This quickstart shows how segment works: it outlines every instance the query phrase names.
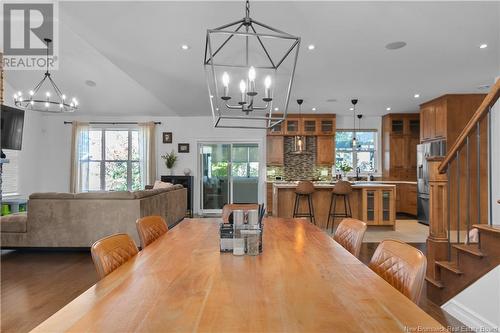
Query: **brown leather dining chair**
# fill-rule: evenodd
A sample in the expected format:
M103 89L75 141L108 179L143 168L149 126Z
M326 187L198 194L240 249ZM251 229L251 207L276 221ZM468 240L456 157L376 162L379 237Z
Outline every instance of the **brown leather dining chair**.
M418 304L421 294L426 272L427 260L423 253L419 250L405 243L395 240L384 240L378 246L368 266L376 273L383 278L395 288L415 303Z
M333 237L335 241L341 245L352 254L356 257L358 257L361 249L363 239L367 226L365 222L355 219L347 218L342 220L340 224L339 224Z
M91 247L91 253L94 264L100 279L102 279L138 253L138 249L132 238L126 234L115 234L96 241Z
M140 240L140 245L142 249L143 249L168 231L168 227L164 219L160 216L145 216L147 217L140 218L136 220L136 226L137 230Z

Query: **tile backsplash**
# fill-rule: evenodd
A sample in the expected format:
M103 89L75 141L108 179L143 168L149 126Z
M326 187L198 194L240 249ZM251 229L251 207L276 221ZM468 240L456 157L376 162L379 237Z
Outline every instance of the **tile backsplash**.
M276 176L280 176L285 180L331 180L331 167L325 166L320 166L316 165L316 137L312 136L306 138L306 149L307 153L299 154L293 154L294 146L294 137L285 137L284 142L284 166L267 166L267 176L268 180L274 180Z

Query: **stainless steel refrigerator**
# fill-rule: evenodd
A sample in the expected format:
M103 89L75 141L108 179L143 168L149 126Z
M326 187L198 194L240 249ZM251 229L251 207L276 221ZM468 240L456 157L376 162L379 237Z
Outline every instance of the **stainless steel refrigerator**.
M434 141L428 142L417 145L417 218L419 222L428 225L429 223L429 174L427 157L444 156L446 153L446 140L438 140Z

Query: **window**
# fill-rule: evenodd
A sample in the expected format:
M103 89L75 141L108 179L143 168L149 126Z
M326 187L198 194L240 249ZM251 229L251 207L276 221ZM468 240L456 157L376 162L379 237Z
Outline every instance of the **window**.
M18 155L19 151L15 150L3 150L6 155L6 159L9 160L9 163L4 163L2 166L2 195L14 194L18 194Z
M353 167L354 171L356 167L360 167L360 172L365 173L371 173L376 171L376 151L377 143L376 145L377 131L375 130L369 130L357 131L355 132L351 130L337 130L335 139L336 143L336 159L337 171L339 165L344 162ZM353 149L352 145L352 141L354 134L358 145L357 149Z
M89 146L85 149L81 149L80 162L81 191L116 191L137 190L142 188L141 174L139 156L139 131L137 128L125 129L114 129L90 128L88 132L88 136L84 135L80 139L80 144Z
M237 144L233 144L233 148L232 151L233 155L232 168L232 177L240 177L253 178L258 177L259 171L259 151L257 145Z

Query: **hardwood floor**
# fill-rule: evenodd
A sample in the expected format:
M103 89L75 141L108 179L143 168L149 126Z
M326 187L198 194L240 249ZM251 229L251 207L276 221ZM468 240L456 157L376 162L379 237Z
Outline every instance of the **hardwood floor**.
M96 282L97 276L89 252L85 251L76 252L72 251L57 252L49 251L1 251L1 332L28 332L53 314ZM464 326L459 321L443 312L440 307L429 301L424 290L423 296L419 306L446 327L448 326L459 327ZM360 258L362 262L368 263L378 244L374 243L364 243L361 250ZM420 243L412 245L420 249L425 253L425 244Z
M5 333L10 332L28 332L56 312L91 286L98 280L89 251L71 252L37 251L7 251L1 250L1 322L0 331Z

